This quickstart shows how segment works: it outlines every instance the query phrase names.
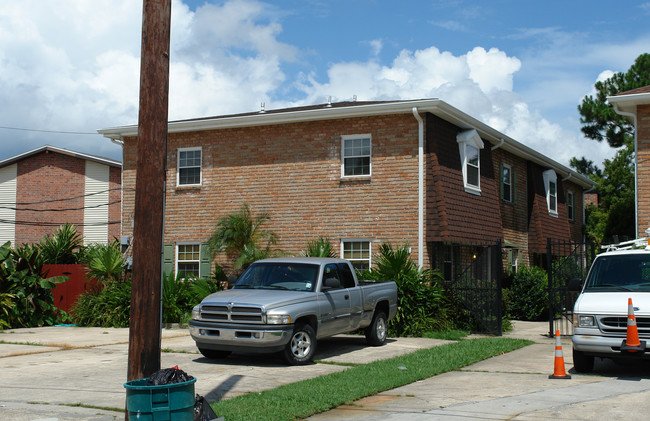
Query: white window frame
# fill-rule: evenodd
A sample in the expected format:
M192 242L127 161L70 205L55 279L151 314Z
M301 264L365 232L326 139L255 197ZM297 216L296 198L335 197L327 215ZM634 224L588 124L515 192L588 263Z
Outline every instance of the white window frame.
M202 172L203 158L202 147L189 147L187 148L179 148L177 151L177 186L202 186ZM188 152L191 151L201 151L201 163L199 167L199 183L189 184L181 184L180 181L181 165L180 167L181 153L184 152ZM186 166L182 168L196 168L196 166Z
M341 178L370 178L372 174L372 138L371 134L357 134L353 135L341 135ZM345 162L346 158L363 158L366 157L369 159L369 163L368 174L350 175L345 175L345 169L346 167ZM345 146L347 141L356 140L364 140L367 139L369 143L369 154L346 156L345 150L346 152Z
M507 164L502 164L501 182L503 186L503 200L512 203L513 201L513 191L512 187L513 181L513 176L512 167ZM507 185L504 181L504 173L507 168L509 175L509 182ZM506 186L508 190L508 197L506 200Z
M484 144L478 133L475 129L471 129L462 132L457 135L457 142L459 146L459 150L464 186L465 191L469 193L479 195L481 194L480 181L481 176L480 169L480 151L484 148ZM474 165L469 162L468 146L477 149L478 159L477 165ZM468 167L470 166L476 168L478 172L477 184L471 184L469 181Z
M571 191L567 191L567 216L570 221L575 221L575 196L573 192Z
M543 176L547 207L550 216L558 217L557 207L558 203L557 196L558 198L558 191L557 176L554 170L550 169L543 172ZM555 186L555 194L552 193L550 188L552 184ZM552 205L554 201L555 206Z
M340 250L341 258L348 260L354 265L354 262L361 261L367 262L368 268L372 268L372 241L368 239L341 239ZM368 259L360 258L350 258L346 257L346 250L345 245L351 243L368 243Z
M196 262L198 266L198 272L200 273L194 274L198 277L202 276L200 272L201 266L201 242L182 242L176 244L175 251L175 274L177 275L179 272L178 267L180 263L192 263ZM180 246L198 246L198 260L180 260L179 257Z

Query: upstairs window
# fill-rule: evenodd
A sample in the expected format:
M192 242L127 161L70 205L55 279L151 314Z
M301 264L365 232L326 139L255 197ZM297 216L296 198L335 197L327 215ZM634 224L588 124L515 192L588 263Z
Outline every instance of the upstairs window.
M360 270L366 270L370 268L371 260L370 241L364 240L344 240L342 243L343 258L350 261L355 269Z
M546 196L547 206L549 214L553 216L557 217L557 176L554 170L548 170L543 172L543 176Z
M348 177L371 176L371 137L368 133L367 135L350 135L342 136L342 177Z
M183 148L178 150L177 183L178 186L191 185L201 185L202 152L201 148Z
M571 222L575 220L574 207L574 193L568 190L567 195L567 212L568 218Z
M480 151L484 146L483 142L475 129L471 129L462 132L457 135L457 141L459 146L459 150L465 191L474 194L480 194Z
M504 201L509 202L513 202L513 173L512 168L508 165L502 163L501 172L501 196Z

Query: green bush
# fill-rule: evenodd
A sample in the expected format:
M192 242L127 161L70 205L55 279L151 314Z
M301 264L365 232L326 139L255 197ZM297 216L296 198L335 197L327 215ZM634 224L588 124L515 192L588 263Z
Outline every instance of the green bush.
M66 224L59 227L53 234L45 236L38 245L44 264L74 264L78 262L78 254L82 247L83 238L77 231L75 226L71 224Z
M71 309L73 320L76 324L86 326L113 327L117 328L129 326L130 309L131 299L131 280L128 278L124 280L109 280L97 287L80 295L78 299Z
M363 279L371 279L396 282L398 291L398 307L396 317L389 322L388 327L390 336L419 336L428 331L448 330L453 328L453 324L448 316L446 309L440 273L432 270L419 270L416 265L410 258L407 244L394 250L389 244L382 244L379 249L379 253L375 260L377 266L358 275Z
M34 327L58 324L68 319L68 315L54 306L51 290L58 283L66 281L67 277L55 277L44 279L41 274L42 260L38 248L28 245L12 251L9 241L0 247L0 328Z
M516 274L513 275L510 288L503 290L504 303L506 312L512 319L532 321L542 320L546 318L548 313L548 293L547 289L548 285L547 274L543 269L536 267L520 267Z

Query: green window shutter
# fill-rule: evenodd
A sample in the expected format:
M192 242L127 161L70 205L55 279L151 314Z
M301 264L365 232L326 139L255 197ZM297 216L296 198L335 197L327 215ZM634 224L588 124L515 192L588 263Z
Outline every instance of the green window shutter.
M174 272L174 265L173 267L174 259L174 244L164 244L163 249L163 270L164 274L169 274Z
M208 278L210 275L210 263L211 265L210 251L209 247L207 243L202 243L200 247L200 259L199 276L203 278Z
M504 190L503 175L504 167L503 163L500 164L499 175L499 185L500 199L502 199L503 201L504 195Z

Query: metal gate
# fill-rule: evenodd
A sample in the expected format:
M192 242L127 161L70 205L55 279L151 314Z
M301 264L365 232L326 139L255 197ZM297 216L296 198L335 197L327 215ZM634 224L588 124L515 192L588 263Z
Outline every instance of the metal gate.
M495 244L483 247L476 247L467 259L471 261L463 270L447 287L451 295L464 310L470 323L476 331L498 335L502 335L502 293L501 289L502 275L501 240Z
M583 281L595 256L595 248L593 244L573 241L554 240L547 238L547 261L549 309L549 335L553 337L558 329L563 336L573 334L573 306L580 292L568 290L568 284L571 279L579 278Z

